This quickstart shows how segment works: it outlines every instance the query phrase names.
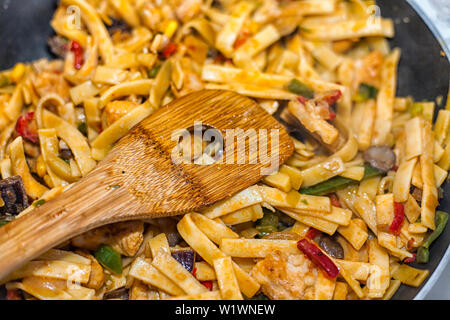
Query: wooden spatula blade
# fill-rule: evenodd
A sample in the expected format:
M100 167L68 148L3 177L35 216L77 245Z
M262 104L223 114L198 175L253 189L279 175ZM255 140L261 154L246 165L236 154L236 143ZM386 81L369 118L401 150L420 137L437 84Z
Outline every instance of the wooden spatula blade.
M232 130L241 138L252 129L257 134L255 139L259 138L259 131L264 129L268 136L268 156L273 150L272 158L277 158L277 163L282 164L293 153L293 143L288 134L276 120L252 100L232 92L226 91L206 90L192 93L158 110L155 114L138 125L126 138L122 139L104 161L112 175L117 177L117 184L126 188L143 207L139 215L144 213L160 216L190 212L210 205L259 181L262 177L261 170L271 165L267 161L264 163L257 158L255 163L249 163L254 154L249 154L248 139L244 157L238 155L238 138L234 136L234 163L229 163L224 157L221 164L208 165L186 164L173 164L172 154L178 143L172 136L176 130L189 128L198 123L214 128L221 132L227 145L226 132ZM270 140L270 132L278 133L278 141ZM260 152L258 143L256 152ZM103 170L101 165L98 170Z
M263 169L275 163L281 164L293 153L293 144L288 134L277 121L262 109L252 100L231 92L206 90L193 93L175 101L161 109L138 125L122 139L116 145L107 156L95 169L61 195L8 224L0 229L0 279L29 260L64 241L91 229L110 223L147 217L153 218L179 214L201 209L227 197L259 181L263 175ZM232 163L225 161L221 164L203 165L173 162L173 150L177 147L178 139L173 139L174 132L192 127L195 122L199 122L220 132L225 136L224 157L229 154L236 160ZM241 139L251 130L257 131L257 137L250 135L249 141L259 140L260 132L276 132L276 139L270 139L270 147L267 145L270 162L250 160L260 160L259 143L257 150L243 154L238 153L238 140L226 138L226 130L242 129L238 135Z

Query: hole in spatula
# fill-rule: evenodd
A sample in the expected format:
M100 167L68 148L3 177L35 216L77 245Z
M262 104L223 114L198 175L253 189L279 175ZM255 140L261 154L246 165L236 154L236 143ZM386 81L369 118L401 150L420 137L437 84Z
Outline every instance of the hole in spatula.
M224 144L223 137L219 130L207 125L197 123L192 126L184 130L180 135L177 146L178 157L182 159L184 163L203 165L207 165L215 163L223 157L223 148Z

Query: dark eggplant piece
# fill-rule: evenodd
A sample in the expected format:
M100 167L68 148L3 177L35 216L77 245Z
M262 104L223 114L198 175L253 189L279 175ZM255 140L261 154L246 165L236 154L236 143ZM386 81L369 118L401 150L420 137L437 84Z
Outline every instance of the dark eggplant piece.
M326 235L322 235L318 243L321 248L329 255L334 258L339 259L343 259L344 257L344 251L341 245L332 237Z
M60 155L58 156L64 160L71 160L69 159L73 158L73 154L70 149L61 149L59 154Z
M126 22L122 20L112 19L112 24L106 27L110 35L113 35L114 33L119 31L125 33L131 33L132 29Z
M396 156L390 147L386 146L372 146L364 152L363 156L364 160L368 163L373 167L383 172L387 172L392 169L395 165L396 161Z
M170 247L173 247L177 245L182 239L178 232L176 227L177 223L177 221L172 218L161 218L156 220L162 232L165 233Z
M343 259L344 257L344 250L340 243L332 237L322 233L319 233L318 235L313 238L313 241L317 243L327 254L334 258L339 259Z
M182 264L184 268L190 272L192 272L194 267L195 259L195 252L191 249L180 249L180 250L173 252L172 253L172 257L177 260L180 264Z
M28 199L24 185L21 176L14 176L0 181L0 195L1 199L0 208L0 215L4 215L6 214L13 215L17 215L28 207Z

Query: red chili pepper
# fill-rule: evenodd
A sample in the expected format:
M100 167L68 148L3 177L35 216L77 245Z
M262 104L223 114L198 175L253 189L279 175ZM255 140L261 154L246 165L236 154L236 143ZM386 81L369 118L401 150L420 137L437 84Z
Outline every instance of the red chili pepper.
M411 263L415 261L416 259L416 253L413 253L413 257L409 257L404 259L403 262L406 263Z
M333 120L337 117L336 113L330 110L329 115L329 119L327 119L331 121Z
M192 271L193 276L196 277L196 273L197 269L195 266Z
M403 204L398 202L394 202L394 218L392 223L389 228L390 232L395 235L399 235L400 234L400 230L405 217L404 212L404 206Z
M82 68L82 66L84 63L84 53L83 49L79 43L75 41L72 41L72 44L70 49L74 54L74 68L78 70Z
M250 36L250 33L246 31L245 31L241 33L240 33L233 46L234 48L235 49L236 49L243 45L247 40Z
M399 167L396 165L394 165L393 169L392 167L393 171L397 172L395 171L397 171Z
M7 300L22 300L22 299L18 291L19 290L7 290L7 294L6 296Z
M321 231L318 230L314 228L310 228L306 234L306 238L311 239L311 240L315 238L317 236L321 234Z
M315 244L311 242L306 239L301 239L303 240L298 241L297 245L298 249L302 251L309 259L324 271L326 276L332 279L336 279L340 272L338 268L331 259L322 252Z
M300 103L305 104L306 104L307 100L306 98L300 95L296 97L298 98L297 99Z
M173 55L177 50L177 44L172 42L170 42L165 48L162 53L162 56L166 59Z
M213 282L211 281L201 281L199 282L211 291L213 290Z
M332 206L339 207L341 208L342 206L339 200L339 199L335 193L330 194L329 196Z
M342 96L342 92L339 90L335 90L331 91L322 97L323 100L330 106L334 105L341 97Z
M33 143L38 143L37 127L35 122L33 122L34 116L34 112L28 112L19 117L17 121L15 129L18 135L22 136L25 139Z

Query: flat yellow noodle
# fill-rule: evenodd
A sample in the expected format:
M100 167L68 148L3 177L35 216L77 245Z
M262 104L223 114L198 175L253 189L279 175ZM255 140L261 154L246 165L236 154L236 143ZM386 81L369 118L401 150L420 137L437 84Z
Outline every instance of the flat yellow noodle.
M430 123L426 122L425 121L423 129L423 151L420 157L420 162L422 171L423 191L421 206L421 220L424 225L433 230L435 229L435 210L439 203L438 200L438 193L436 185L434 170L433 152L434 144L434 135Z
M393 21L389 19L384 19L380 18L378 23L371 23L371 21L367 19L361 20L352 20L305 27L306 29L302 34L308 39L324 41L333 41L366 37L376 36L390 38L394 36L394 28Z
M49 189L37 182L31 174L25 157L22 137L17 137L9 146L9 156L10 154L12 173L15 175L21 175L25 188L26 192L32 199L36 199L42 196L42 195Z
M333 206L330 213L326 213L307 210L301 209L290 208L290 209L283 208L279 208L279 210L285 213L291 217L297 219L294 217L301 216L307 216L314 217L342 226L348 226L351 220L352 214L350 210Z
M406 141L405 159L410 160L422 154L423 147L422 138L422 134L423 122L419 117L415 117L407 122L404 127L407 128Z
M185 295L185 292L172 281L163 274L157 269L149 262L143 259L138 257L133 263L130 268L129 275L144 282L145 283L161 289L172 295L179 296Z
M221 223L215 221L203 215L195 213L192 213L191 217L194 222L199 229L212 241L217 244L221 243L222 239L229 238L239 238L239 235L225 225Z
M81 10L82 14L82 18L86 24L87 28L99 44L100 52L102 58L107 64L109 60L114 54L114 47L111 39L107 30L105 26L101 20L95 8L90 5L87 1L83 0L62 0L62 4L67 6L72 5L78 6Z
M225 57L231 58L233 51L233 46L245 21L248 17L254 7L253 3L246 1L242 1L234 8L230 18L218 33L215 42L216 48L222 52Z
M227 225L234 225L251 221L255 221L262 218L264 214L262 208L260 204L256 204L256 205L238 210L234 212L221 217L220 219Z
M405 202L408 198L413 172L417 161L417 157L407 161L402 162L399 167L395 175L394 179L393 188L394 198L395 202Z
M150 107L147 103L145 103L137 107L121 118L115 122L100 134L92 143L92 157L98 161L103 159L110 150L112 148L112 144L119 140L121 138L132 128L154 112L154 109Z
M401 53L399 49L394 49L390 55L386 57L382 67L381 76L381 86L377 98L376 116L372 141L372 145L382 145L386 143L387 135L391 131L392 125L395 98L397 86L397 67Z
M108 0L108 1L119 14L128 25L135 27L140 25L139 17L136 11L134 6L127 0Z
M364 226L364 222L362 220L358 219L352 219L347 226L339 226L337 230L356 250L360 250L365 243L368 238L367 228L362 228L360 223L357 223L357 220L359 220Z
M373 298L381 298L389 286L390 282L390 277L389 256L387 252L383 248L379 246L376 239L371 239L373 240L369 240L369 263L373 265L370 271L370 275L367 281L368 293L368 297Z
M263 202L258 186L252 186L236 194L230 198L221 201L213 206L206 209L202 212L205 216L211 219L214 219L225 215L243 208L249 207Z
M170 279L176 283L179 287L189 295L199 294L204 293L209 290L204 286L181 264L170 255L170 253L160 250L152 262L153 266L157 268L160 272L164 274Z
M190 246L194 250L209 264L213 266L213 261L216 259L225 257L226 255L220 250L196 227L189 214L187 214L180 221L177 226L178 231L182 237ZM233 263L233 267L241 290L245 295L245 296L250 298L254 296L261 286L250 276L237 265L238 264Z
M221 293L222 299L227 300L243 300L234 271L232 261L230 257L225 257L223 258L215 259L213 262L215 272L217 276L217 280Z
M56 130L58 136L65 141L73 153L78 165L82 175L86 175L88 173L96 166L96 162L91 156L91 151L88 143L86 138L82 134L82 133L65 121L51 112L44 109L43 114L43 123L45 128L52 128Z
M14 271L5 279L3 281L7 282L32 276L44 277L53 279L68 280L74 282L87 283L89 280L91 269L91 265L80 264L64 261L31 261L24 266Z
M299 249L297 247L297 242L292 240L279 240L257 239L223 239L221 242L220 248L222 252L233 257L248 258L264 258L276 250L279 250L288 254L295 254L299 252Z
M74 178L70 169L70 165L68 164L57 155L59 155L57 134L55 129L39 129L38 132L40 142L41 152L43 158L46 166L46 171L50 177L52 181L54 187L65 185L67 185L67 181L74 181Z

